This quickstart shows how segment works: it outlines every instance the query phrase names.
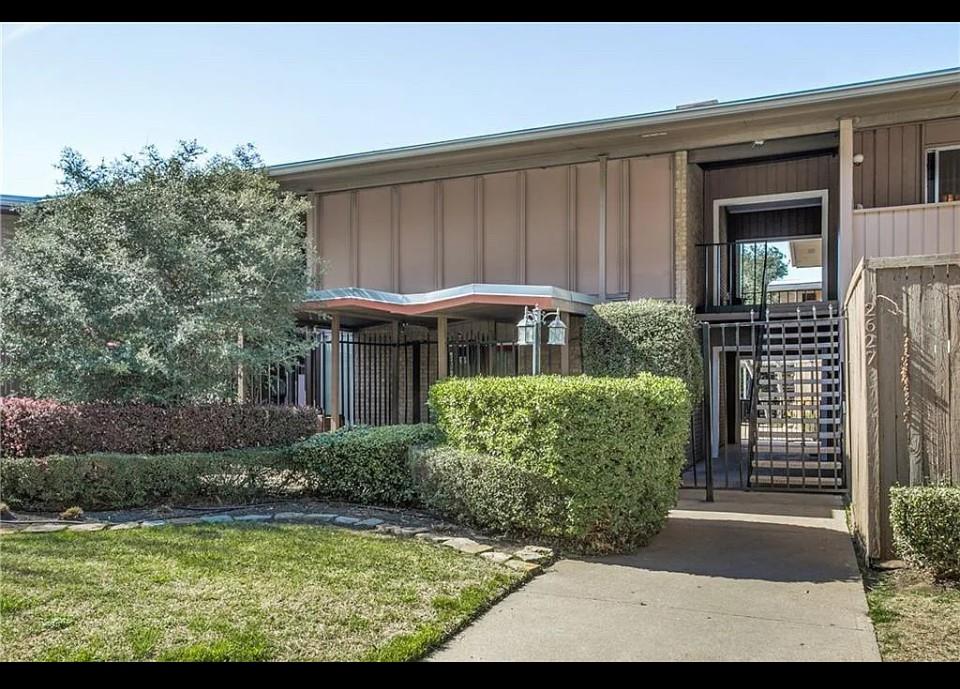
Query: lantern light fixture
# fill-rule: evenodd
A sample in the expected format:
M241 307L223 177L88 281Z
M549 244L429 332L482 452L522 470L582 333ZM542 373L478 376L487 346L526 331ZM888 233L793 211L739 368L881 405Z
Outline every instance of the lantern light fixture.
M564 346L567 342L567 327L561 318L559 310L552 312L544 312L536 304L533 309L525 306L524 315L517 324L517 345L532 345L532 375L538 375L541 371L540 361L541 329L543 325L547 325L548 332L547 345Z

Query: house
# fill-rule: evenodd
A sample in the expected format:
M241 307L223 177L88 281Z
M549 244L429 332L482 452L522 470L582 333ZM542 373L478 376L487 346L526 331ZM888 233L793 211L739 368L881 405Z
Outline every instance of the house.
M510 375L530 372L531 347L516 345L516 324L528 305L556 311L568 326L567 345L542 347L543 371L566 374L580 372L579 333L583 318L596 303L652 297L690 304L701 322L706 366L704 405L694 422L688 485L840 491L847 487L843 461L843 295L862 258L960 252L960 68L730 102L694 103L663 111L278 165L268 169L284 188L307 195L312 205L307 220L307 261L326 270L302 307L302 320L319 346L296 370L277 370L256 385L257 395L282 395L287 402L315 404L330 413L334 424L426 421L426 389L433 380L449 375ZM757 277L775 245L792 273L778 283Z
M19 214L19 209L24 206L34 204L40 200L38 197L10 195L4 194L0 196L0 255L2 255L3 247L14 235Z

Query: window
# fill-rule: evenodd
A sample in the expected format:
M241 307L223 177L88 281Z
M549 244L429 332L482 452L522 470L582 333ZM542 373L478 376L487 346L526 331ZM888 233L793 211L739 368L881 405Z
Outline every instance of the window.
M960 146L952 146L927 150L926 168L926 201L930 203L960 201Z

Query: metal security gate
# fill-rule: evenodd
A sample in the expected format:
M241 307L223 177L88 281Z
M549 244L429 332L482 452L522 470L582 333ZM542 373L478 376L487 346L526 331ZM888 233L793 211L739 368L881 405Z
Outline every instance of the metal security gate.
M843 399L841 343L841 319L833 305L799 305L794 312L766 312L763 318L740 322L701 323L705 375L703 404L691 427L691 452L683 476L683 486L703 488L842 492L846 487L846 472L843 465Z
M436 381L438 372L438 343L421 327L411 337L401 323L397 331L340 331L340 384L341 404L340 425L379 425L426 422L433 420L427 403L429 387ZM320 413L329 408L332 372L332 348L331 331L326 328L302 329L301 334L312 341L310 353L296 361L276 364L249 377L249 400L258 404L305 406L316 408ZM446 350L449 375L454 377L491 376L516 376L524 370L517 344L499 340L485 333L460 332L447 339Z

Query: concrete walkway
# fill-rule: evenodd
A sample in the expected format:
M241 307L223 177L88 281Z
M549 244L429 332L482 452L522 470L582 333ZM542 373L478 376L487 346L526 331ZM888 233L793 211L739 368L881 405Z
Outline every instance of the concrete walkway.
M715 503L703 503L701 491L685 490L666 527L648 547L628 556L562 560L501 602L431 656L430 660L529 660L534 661L595 660L880 660L840 499L835 496L762 493L718 492Z

